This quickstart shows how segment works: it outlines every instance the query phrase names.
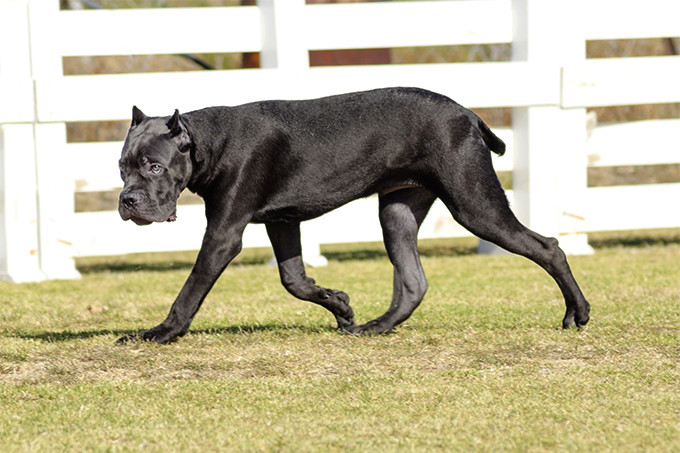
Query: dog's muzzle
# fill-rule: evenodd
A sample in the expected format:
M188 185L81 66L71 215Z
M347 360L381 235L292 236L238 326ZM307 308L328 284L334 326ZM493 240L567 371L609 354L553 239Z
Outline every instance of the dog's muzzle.
M176 220L176 211L173 206L169 215L161 213L162 209L150 209L151 204L146 196L139 192L122 192L119 198L119 214L124 221L131 220L138 225L148 225L154 222L163 222L167 221L172 222Z

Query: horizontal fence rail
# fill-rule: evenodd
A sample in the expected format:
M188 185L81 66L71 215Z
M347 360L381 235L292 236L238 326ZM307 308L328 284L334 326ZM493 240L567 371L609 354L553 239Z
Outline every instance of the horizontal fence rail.
M39 33L50 36L49 42L58 48L58 53L65 56L170 54L187 53L218 53L259 51L262 47L260 28L260 15L258 7L215 7L207 11L203 8L171 8L112 10L44 12L43 5L36 3L32 17L38 19L36 26L45 29Z
M680 183L602 187L586 187L586 167L680 164L679 118L592 126L585 108L602 106L680 102L680 56L585 59L585 40L680 37L680 3L674 0L551 0L417 1L308 5L302 0L261 0L257 6L110 10L59 10L59 0L3 0L0 4L0 160L2 197L0 224L0 274L15 281L77 277L72 257L155 251L198 249L205 223L202 205L179 205L177 222L140 227L120 220L116 211L75 212L74 193L120 190L117 163L123 142L69 143L66 138L66 122L129 120L132 104L152 115L170 115L176 107L184 112L212 105L233 105L265 99L303 99L387 86L417 86L445 94L469 108L512 107L514 127L493 129L508 144L505 157L492 157L496 170L513 172L513 190L506 193L521 221L544 234L557 236L567 252L588 252L586 232L680 226L680 210L666 208L660 201L680 198ZM511 43L513 61L458 63L309 67L309 51L323 50ZM259 52L262 68L164 73L86 75L64 75L62 62L65 57ZM368 197L302 225L306 258L319 253L319 243L382 240L375 197ZM445 207L437 201L420 230L421 238L464 236L470 234L454 222ZM249 225L243 243L251 248L269 245L263 225Z
M654 57L590 59L580 64L563 68L562 106L566 108L676 102L680 102L680 84L677 79L680 72L680 57Z
M337 49L424 46L512 42L511 6L510 0L490 0L488 1L473 1L443 2L439 1L388 3L368 3L311 5L306 8L303 23L310 25L305 33L308 49ZM414 24L428 24L418 28L414 31ZM351 23L351 32L347 27Z
M344 67L312 68L300 73L281 73L274 69L252 69L154 74L80 75L36 82L36 92L39 99L37 113L39 120L46 122L123 119L130 116L131 106L135 104L158 115L171 114L175 108L188 111L211 105L235 105L265 99L306 99L383 86L421 86L450 96L467 106L478 107L553 105L559 103L559 68L550 65L504 62L500 63L377 66L372 68L360 67ZM243 90L244 86L253 86L254 90Z

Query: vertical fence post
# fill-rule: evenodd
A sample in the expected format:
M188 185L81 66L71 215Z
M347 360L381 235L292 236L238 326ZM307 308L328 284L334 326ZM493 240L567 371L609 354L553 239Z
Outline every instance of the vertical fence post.
M292 76L291 81L297 73L301 73L309 69L309 52L302 38L303 28L300 23L300 19L304 17L305 0L258 0L262 15L263 45L260 58L262 68L275 68L279 73ZM320 246L314 225L304 223L301 227L302 252L305 263L312 266L323 266L327 264L327 259L321 255Z
M18 283L44 280L45 276L39 267L37 218L37 195L35 165L34 130L32 124L0 124L0 278ZM5 83L0 77L0 83Z
M587 157L588 125L587 112L585 108L564 109L560 105L560 114L562 126L561 134L557 136L560 145L558 165L560 169L558 173L559 185L559 211L560 245L567 254L591 254L595 252L588 242L588 238L585 232L586 222L586 203L588 156ZM556 52L560 59L562 75L566 66L584 61L586 57L586 40L584 34L584 27L580 25L588 2L568 0L560 0L560 13L555 19L560 25L555 32L558 38ZM560 82L560 96L562 88L563 75Z
M300 19L304 16L305 0L259 0L257 5L261 8L263 43L260 58L262 68L275 68L281 71L302 71L308 69L309 65L308 51L302 41L303 27L300 23Z
M65 122L48 123L40 117L40 98L36 98L35 151L36 157L36 172L38 195L38 222L39 256L41 269L49 279L71 279L81 277L75 266L72 241L68 230L75 213L73 190L74 186L73 177L60 162L64 157L67 140ZM33 77L37 85L42 81L63 78L62 58L50 37L54 33L58 33L59 0L29 0L32 68Z
M530 228L544 235L557 237L566 253L575 254L592 253L585 234L579 233L583 225L583 199L586 187L586 109L565 110L556 105L513 108L513 121L515 158L513 172L514 208L519 219ZM513 60L532 63L553 64L560 67L572 62L585 59L585 40L580 34L582 27L575 26L580 2L572 2L565 0L513 0ZM555 90L559 93L561 89L561 80L556 79Z
M0 42L7 44L0 46L0 278L16 282L38 281L46 278L39 267L37 216L37 191L35 166L33 85L31 75L28 10L27 0L2 0L0 4Z
M73 240L69 228L75 212L74 189L73 178L66 167L61 164L60 159L63 155L66 142L66 128L64 123L36 124L35 136L36 150L36 167L38 194L40 267L48 279L78 279L80 275L75 266L75 261L73 257Z

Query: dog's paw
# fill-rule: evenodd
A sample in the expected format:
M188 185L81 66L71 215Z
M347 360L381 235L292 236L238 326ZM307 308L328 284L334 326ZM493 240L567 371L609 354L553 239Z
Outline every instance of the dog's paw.
M562 325L563 329L575 328L579 329L587 324L589 320L590 305L586 303L586 306L580 309L567 309Z
M346 317L338 315L339 314L334 314L337 324L337 328L341 330L354 326L354 316L350 308L350 315Z
M115 343L117 345L124 345L130 343L134 343L140 340L140 337L138 333L130 333L132 334L127 334L117 339Z
M338 329L343 329L354 325L354 313L349 303L350 297L342 291L336 290L326 290L327 299L325 302L328 304L329 308L336 318Z
M178 340L176 339L184 334L180 333L174 333L172 330L160 325L151 329L134 333L127 334L119 338L116 342L117 345L122 345L130 343L134 343L144 341L155 342L161 344L165 344Z
M341 333L351 335L372 335L387 334L392 333L393 326L388 325L378 319L375 319L364 324L348 326L340 330Z

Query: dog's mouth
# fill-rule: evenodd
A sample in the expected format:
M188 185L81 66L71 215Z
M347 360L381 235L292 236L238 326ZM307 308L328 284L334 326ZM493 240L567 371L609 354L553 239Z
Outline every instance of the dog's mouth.
M124 212L121 209L121 215L122 219L126 221L129 220L133 221L136 225L143 226L149 225L155 222L161 223L166 222L175 222L177 219L176 210L173 210L172 213L167 216L167 218L160 217L148 216L139 215L139 213L133 213L128 211Z
M131 220L136 224L140 226L143 226L151 224L153 222L141 218L135 217L130 217L129 221L130 220Z
M155 220L149 220L139 217L138 217L133 216L128 219L124 219L127 220L131 220L136 224L140 226L143 226L148 225L154 222ZM165 221L156 221L157 222L173 222L177 220L176 213L173 212Z
M144 218L133 216L129 217L129 219L124 219L127 220L131 220L136 224L142 226L148 225L154 222L173 222L177 220L176 212L174 212L170 214L166 220L149 220Z

